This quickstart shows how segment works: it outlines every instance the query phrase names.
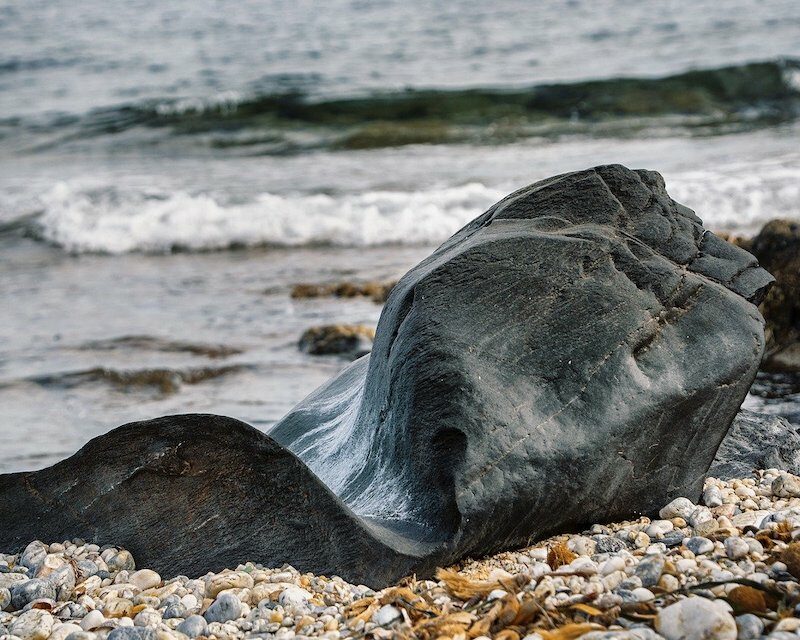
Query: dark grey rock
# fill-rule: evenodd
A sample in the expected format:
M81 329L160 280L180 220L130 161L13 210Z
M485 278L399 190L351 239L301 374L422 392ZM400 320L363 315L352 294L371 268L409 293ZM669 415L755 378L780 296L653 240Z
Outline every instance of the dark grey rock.
M621 539L614 536L606 535L597 535L592 537L592 539L596 544L595 552L598 554L605 553L613 553L621 551L629 547L627 543Z
M711 476L723 479L747 477L756 469L777 468L795 474L800 473L800 427L793 425L782 417L743 410L738 413L718 450L708 473Z
M201 574L251 558L379 586L411 572L428 576L436 566L519 546L555 531L652 512L679 495L698 500L707 470L755 375L764 346L763 323L756 307L772 280L751 255L705 231L694 213L670 199L659 174L607 165L542 181L508 196L456 234L399 281L383 309L372 351L303 401L266 436L241 422L217 416L172 416L124 426L90 442L72 458L39 472L0 476L0 522L0 548L15 549L33 538L58 539L76 535L125 545L142 564L165 573Z
M157 635L154 629L148 627L126 626L121 626L114 629L109 633L106 640L157 640Z
M177 626L177 631L184 634L190 638L206 635L207 629L207 622L202 616L195 614L188 617Z
M33 578L28 580L15 583L11 585L9 589L11 596L11 610L21 610L32 601L42 599L55 599L57 594L56 586L47 580Z
M207 622L225 622L238 619L241 615L242 611L241 601L233 594L224 592L219 594L213 603L209 606L204 615Z

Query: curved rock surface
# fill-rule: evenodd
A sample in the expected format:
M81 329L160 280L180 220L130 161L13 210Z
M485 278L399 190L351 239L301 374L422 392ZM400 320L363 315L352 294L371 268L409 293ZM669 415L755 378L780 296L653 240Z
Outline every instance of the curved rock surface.
M511 194L451 238L396 284L383 311L372 351L298 405L267 437L232 419L209 416L182 416L125 426L93 441L72 458L41 472L0 477L0 547L12 547L32 539L73 535L124 544L155 569L199 573L248 557L378 585L413 571L426 575L435 565L520 545L556 530L652 511L676 496L698 497L708 468L755 375L764 348L763 323L756 306L773 280L750 254L708 233L691 210L670 200L659 174L613 165L557 176Z

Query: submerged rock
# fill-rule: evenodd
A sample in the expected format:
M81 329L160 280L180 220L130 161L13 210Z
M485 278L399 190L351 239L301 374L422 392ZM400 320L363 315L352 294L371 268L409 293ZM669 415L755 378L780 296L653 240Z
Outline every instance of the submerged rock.
M659 174L609 165L544 180L508 196L455 235L399 281L384 307L372 351L305 399L267 436L236 420L210 415L172 416L124 426L90 442L72 458L39 472L0 476L0 548L13 548L34 539L74 536L120 543L155 571L198 575L250 557L376 586L413 572L423 575L461 558L519 546L559 529L651 512L678 496L699 500L704 476L755 375L764 347L763 322L756 308L772 280L751 255L705 231L693 212L669 199Z
M360 357L370 352L375 334L375 329L362 325L326 325L310 328L303 333L298 344L300 350L313 355L340 355L355 359Z

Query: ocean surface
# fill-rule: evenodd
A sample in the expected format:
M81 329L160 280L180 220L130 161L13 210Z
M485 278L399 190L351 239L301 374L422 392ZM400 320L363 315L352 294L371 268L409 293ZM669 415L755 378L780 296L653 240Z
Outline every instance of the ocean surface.
M0 472L42 467L75 452L86 440L126 421L197 410L232 415L267 430L294 404L347 363L299 353L296 340L308 326L341 322L376 323L381 308L368 300L292 300L293 283L396 278L474 216L511 190L553 174L611 162L662 171L671 195L694 209L711 229L752 235L770 218L800 216L800 3L782 0L714 2L707 0L626 3L613 0L451 2L334 0L325 3L298 1L13 0L0 4L0 402ZM800 386L789 380L775 399L774 386L762 381L745 405L799 417Z

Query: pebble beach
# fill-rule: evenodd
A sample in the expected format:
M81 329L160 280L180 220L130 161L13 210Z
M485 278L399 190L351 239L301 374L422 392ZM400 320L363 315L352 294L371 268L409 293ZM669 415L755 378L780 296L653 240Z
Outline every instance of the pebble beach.
M34 540L19 554L0 553L0 640L160 640L194 638L380 638L546 640L581 638L585 640L616 639L642 640L800 638L800 477L770 468L747 478L724 481L708 478L699 505L680 497L661 508L658 518L594 525L580 533L558 535L527 548L438 570L435 580L417 580L413 575L380 592L333 577L302 574L290 566L265 567L253 561L197 578L163 575L137 564L127 550L75 540L46 543Z

